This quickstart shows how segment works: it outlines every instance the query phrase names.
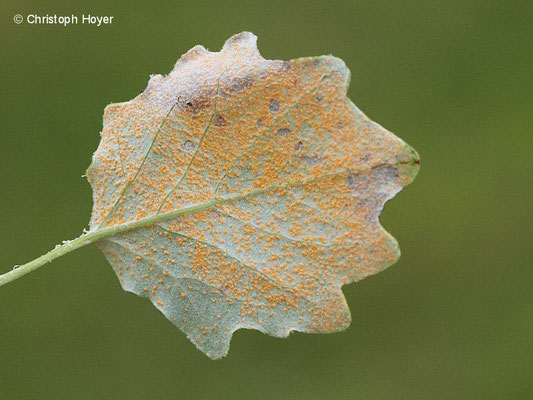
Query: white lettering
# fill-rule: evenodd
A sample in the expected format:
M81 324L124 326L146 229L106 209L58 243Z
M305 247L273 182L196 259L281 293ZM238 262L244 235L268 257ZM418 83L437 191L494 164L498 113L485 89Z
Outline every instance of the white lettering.
M36 24L40 25L44 24L57 25L61 25L65 26L78 24L79 22L78 16L74 15L66 15L62 16L54 15L44 15L28 14L26 17L26 22L29 24ZM94 16L90 14L86 15L85 14L81 16L81 23L83 24L94 25L99 27L103 25L107 25L113 23L114 16Z
M67 16L49 15L41 15L29 14L26 19L27 23L32 24L52 24L50 25L59 24L65 26L78 23L78 17L74 15Z
M90 15L83 15L82 18L82 23L85 24L90 24L98 26L100 26L103 24L112 24L114 16L93 16L89 14Z

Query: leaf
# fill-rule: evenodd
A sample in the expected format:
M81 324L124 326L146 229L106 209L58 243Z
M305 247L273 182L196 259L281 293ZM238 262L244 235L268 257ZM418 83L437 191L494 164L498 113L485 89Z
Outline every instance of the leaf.
M333 332L347 328L351 316L340 286L379 272L396 261L400 254L396 241L379 225L378 218L384 204L416 176L419 156L403 141L369 119L346 97L350 74L342 60L331 56L280 61L263 59L256 48L256 37L247 31L229 38L220 52L210 52L198 45L180 58L169 76L152 75L146 89L132 101L106 106L101 142L86 173L95 195L89 231L113 232L97 243L113 267L124 290L146 297L202 351L215 360L227 354L232 333L240 328L255 329L276 337L285 337L293 330L312 333Z

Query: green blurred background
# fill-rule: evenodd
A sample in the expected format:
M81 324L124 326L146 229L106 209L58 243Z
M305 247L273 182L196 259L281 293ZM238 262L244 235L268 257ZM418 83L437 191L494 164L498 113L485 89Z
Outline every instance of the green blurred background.
M234 335L229 358L214 362L201 353L145 299L123 292L110 266L96 247L90 245L0 289L0 399L533 399L533 358L532 135L533 9L531 1L354 1L154 1L150 2L68 1L31 2L3 0L0 6L0 139L0 271L37 257L64 239L76 238L89 220L92 191L82 176L99 141L103 109L108 103L131 99L144 89L150 74L168 73L179 56L197 43L217 51L228 36L246 29L258 34L260 50L265 57L285 59L331 53L345 60L353 73L349 95L366 114L410 143L423 157L418 179L387 205L381 223L399 240L403 255L399 262L385 272L344 288L354 319L347 332L328 335L292 334L286 341L243 329ZM111 26L41 26L13 23L14 14L113 15Z

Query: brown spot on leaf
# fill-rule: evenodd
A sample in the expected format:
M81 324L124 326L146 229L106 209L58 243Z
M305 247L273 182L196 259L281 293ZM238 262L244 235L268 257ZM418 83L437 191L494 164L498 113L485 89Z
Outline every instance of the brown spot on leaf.
M213 118L213 122L215 126L219 127L223 127L227 125L228 123L226 119L220 114L218 114Z

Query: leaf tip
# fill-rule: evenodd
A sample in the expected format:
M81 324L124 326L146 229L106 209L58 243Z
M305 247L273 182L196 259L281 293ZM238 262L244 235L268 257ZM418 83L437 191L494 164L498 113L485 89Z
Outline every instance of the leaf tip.
M251 32L245 31L234 35L227 39L222 49L223 52L231 52L240 51L244 50L259 54L257 46L257 36Z
M176 65L183 64L202 57L208 54L209 52L204 46L200 45L196 45L181 56L176 63Z
M416 150L406 143L402 152L398 156L398 165L397 170L403 186L410 184L414 180L417 175L420 168L420 157Z

